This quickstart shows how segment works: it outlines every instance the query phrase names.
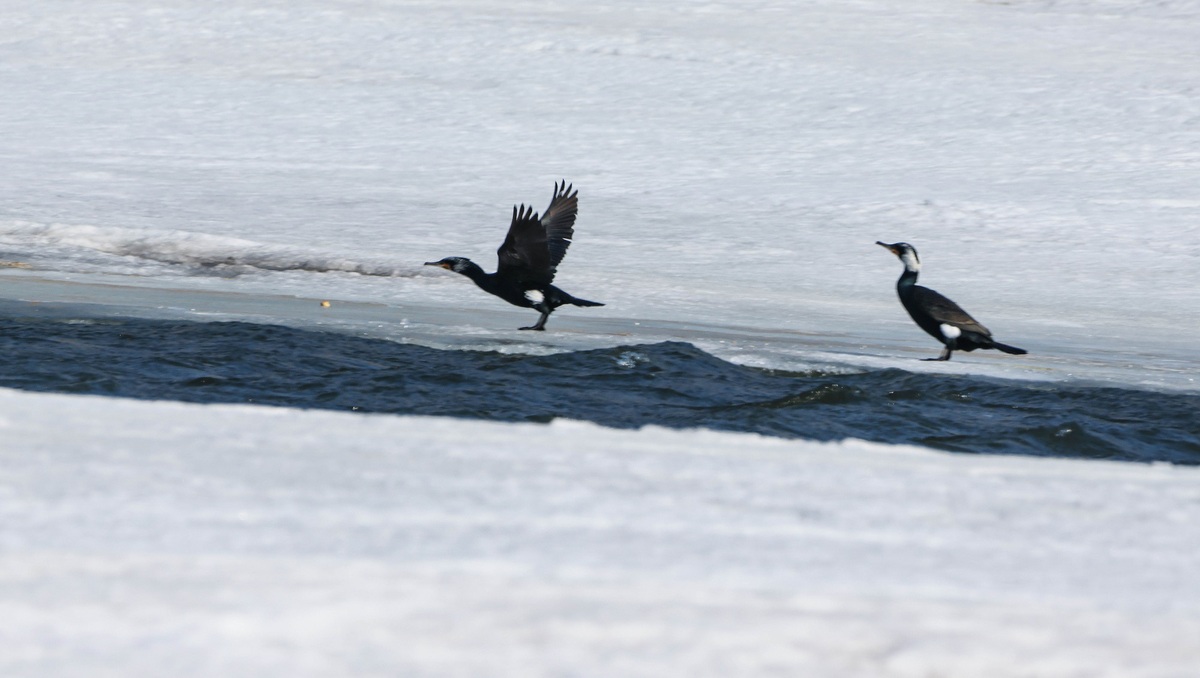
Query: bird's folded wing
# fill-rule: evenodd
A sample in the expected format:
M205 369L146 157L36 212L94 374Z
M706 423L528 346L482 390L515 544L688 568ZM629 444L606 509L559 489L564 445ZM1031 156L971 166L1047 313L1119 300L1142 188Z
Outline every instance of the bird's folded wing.
M939 323L946 323L965 331L974 332L987 336L991 335L990 331L972 317L953 301L935 291L928 288L917 286L914 291L914 300L923 308Z

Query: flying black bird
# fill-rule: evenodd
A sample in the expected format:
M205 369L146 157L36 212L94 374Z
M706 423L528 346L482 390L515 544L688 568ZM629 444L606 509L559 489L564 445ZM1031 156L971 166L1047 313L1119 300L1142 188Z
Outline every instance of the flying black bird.
M467 276L485 291L497 296L514 305L538 310L542 314L535 325L519 329L543 331L550 314L559 306L567 304L584 307L605 305L601 303L576 298L552 284L557 266L562 260L572 240L578 202L577 192L564 182L555 184L554 194L542 217L525 205L514 207L511 224L506 238L498 250L498 267L495 273L486 273L475 263L464 257L448 257L425 265L438 266Z
M973 318L954 302L937 292L916 284L921 266L917 252L912 245L903 242L888 244L877 240L876 244L887 248L905 264L905 269L897 283L897 291L902 304L919 327L945 345L944 349L938 358L929 360L950 361L952 350L970 351L977 349L996 349L1009 354L1026 354L1025 350L994 341L989 330Z

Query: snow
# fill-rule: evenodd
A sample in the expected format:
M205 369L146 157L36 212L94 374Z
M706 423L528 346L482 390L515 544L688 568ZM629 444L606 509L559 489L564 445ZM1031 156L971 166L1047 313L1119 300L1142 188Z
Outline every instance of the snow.
M1049 367L1056 378L1107 378L1137 352L1140 364L1172 366L1150 387L1196 389L1190 332L1200 329L1197 283L1200 140L1195 2L1142 3L965 2L745 3L333 2L199 3L181 0L151 5L118 2L6 3L0 27L15 38L3 44L6 136L0 158L0 250L35 266L9 275L61 278L75 273L118 276L130 284L405 305L423 302L445 310L437 337L492 329L474 320L497 303L464 281L420 265L450 254L489 264L515 202L544 207L555 181L566 176L581 190L577 236L558 278L563 289L608 306L560 313L554 318L621 320L627 333L648 320L850 337L858 352L824 342L718 354L774 364L829 361L871 366L858 356L890 356L903 366L937 348L909 320L891 292L900 266L872 242L908 240L925 255L923 283L954 299L1005 342L1031 349L1032 358L975 354L971 361L1025 377ZM526 321L509 319L496 339ZM591 345L612 344L603 331Z
M681 1L309 0L0 2L0 263L0 296L108 313L314 325L442 347L541 352L681 339L737 363L794 369L909 369L1197 391L1200 290L1200 1ZM546 427L1 393L0 672L6 675L1100 675L1191 675L1199 633L1195 469L1022 459L978 459L852 442L830 446L701 432L611 431L564 421ZM512 336L531 317L422 262L456 254L489 263L516 202L542 209L563 177L581 191L576 236L555 283L605 307L556 312L544 337ZM901 265L874 242L910 241L923 255L922 283L946 294L1027 357L974 353L952 363L919 363L939 350L908 318L893 293Z
M698 431L620 431L564 420L547 426L128 401L0 391L5 530L0 545L0 668L5 676L114 675L630 675L1038 675L1185 676L1200 662L1200 584L1193 575L1200 563L1194 526L1200 518L1200 469L1165 466L953 455L857 442L822 444Z

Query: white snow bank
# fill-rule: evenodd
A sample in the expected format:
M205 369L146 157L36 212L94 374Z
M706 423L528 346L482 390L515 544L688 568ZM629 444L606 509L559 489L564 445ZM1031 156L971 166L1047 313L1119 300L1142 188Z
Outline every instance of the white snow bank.
M7 676L550 676L709 676L798 675L861 676L1185 676L1200 663L1200 538L1200 470L1165 466L951 455L857 442L819 444L699 431L618 431L570 421L541 426L27 394L2 390L0 402L0 674Z
M1200 315L1200 124L1200 32L1196 0L1102 0L755 2L411 0L317 0L139 3L93 0L0 3L1 71L0 259L24 262L46 277L127 277L135 284L441 308L440 334L475 340L483 314L508 309L461 278L432 268L402 279L337 272L412 272L445 255L469 256L491 269L514 203L544 208L554 181L567 177L581 191L577 238L556 279L564 289L608 306L556 314L552 329L578 318L624 321L621 332L640 338L644 320L837 338L825 351L891 358L937 355L938 347L912 324L893 294L900 265L873 242L904 240L917 245L925 265L922 282L962 304L1002 340L1030 350L1028 359L965 355L961 364L1015 365L1022 372L1048 365L1084 379L1145 365L1179 382L1200 371L1192 343ZM227 262L253 266L252 275L221 277L193 266ZM775 363L771 351L738 350L755 364ZM523 319L481 327L506 331L502 346ZM786 360L812 362L812 354L790 352Z
M374 276L413 276L420 270L421 263L398 264L385 258L360 260L329 254L318 249L258 242L253 240L186 231L63 224L42 224L19 222L0 222L0 242L7 246L28 245L40 258L72 248L133 259L125 265L124 273L142 274L148 263L176 264L204 268L221 267L227 276L249 269L272 271L340 272ZM115 268L111 261L104 261L104 265L92 268L111 271ZM172 273L171 269L153 268L153 274ZM188 269L173 271L176 275L193 273Z
M528 351L682 338L746 364L789 366L816 361L1086 379L1195 390L1200 152L1197 1L1102 0L737 2L318 0L1 3L0 258L33 265L3 275L4 299L125 304L142 315L186 313L358 328L397 339ZM566 422L547 427L0 394L0 676L464 675L1191 676L1200 659L1196 469L948 455L855 443L821 445L699 432L615 431ZM578 237L558 279L566 289L610 305L557 316L548 337L513 339L517 313L444 271L390 279L337 272L414 271L429 259L460 253L491 265L513 202L545 203L551 183L565 176L582 191ZM935 351L893 298L898 264L872 242L907 239L921 250L929 283L1031 354L917 365ZM231 258L254 275L187 277Z

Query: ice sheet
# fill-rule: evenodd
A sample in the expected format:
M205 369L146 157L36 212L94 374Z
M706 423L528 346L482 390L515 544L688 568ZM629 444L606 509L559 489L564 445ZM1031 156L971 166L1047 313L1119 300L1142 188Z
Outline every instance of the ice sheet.
M1199 246L1200 106L1190 93L1200 77L1195 3L887 2L780 4L689 3L303 2L209 5L183 1L145 6L106 2L8 3L0 25L14 39L4 44L5 138L0 144L0 258L24 261L44 276L121 275L163 286L441 307L443 335L509 328L480 322L499 303L448 272L419 266L449 253L470 256L490 268L514 202L545 206L553 181L566 176L582 191L577 237L558 279L568 291L609 303L603 309L566 309L559 317L615 319L636 335L640 322L661 321L826 336L833 353L844 336L872 357L938 349L907 320L891 289L900 265L874 241L908 240L920 248L925 283L957 300L1005 341L1031 349L1029 360L970 356L971 363L1037 370L1039 358L1080 375L1138 366L1176 372L1180 384L1197 371L1191 336L1200 329ZM769 363L778 350L746 357Z
M80 311L298 323L444 346L537 352L684 337L723 357L766 366L892 366L1194 390L1200 325L1200 2L1166 1L561 2L477 0L0 1L0 263L0 296ZM540 427L0 393L0 672L7 676L466 675L1190 676L1199 662L1195 469L955 456L853 443L820 445L698 432L612 431L566 421ZM605 308L562 310L542 338L512 332L530 319L426 261L457 253L491 267L514 202L543 207L561 177L581 189L577 236L557 282ZM922 278L1030 356L967 355L946 366L917 362L938 349L909 322L892 291L900 266L875 240L913 242L926 263Z
M290 675L545 676L777 675L914 676L924 675L1185 676L1200 659L1194 639L1200 628L1197 468L957 455L853 442L823 444L697 431L620 431L572 422L520 425L27 394L0 389L0 513L6 517L0 544L0 670L7 676L139 675L212 676Z

